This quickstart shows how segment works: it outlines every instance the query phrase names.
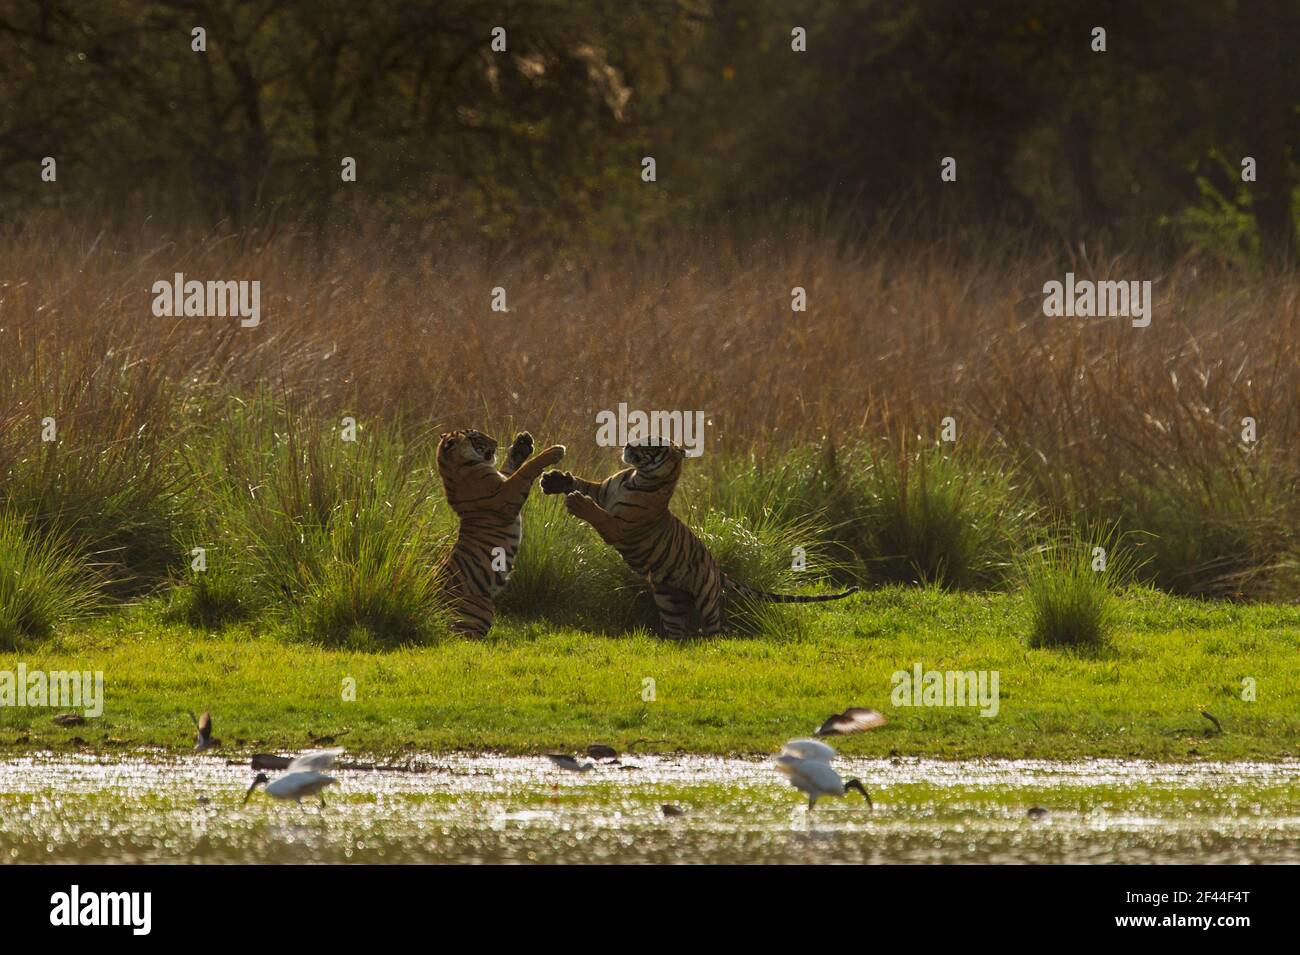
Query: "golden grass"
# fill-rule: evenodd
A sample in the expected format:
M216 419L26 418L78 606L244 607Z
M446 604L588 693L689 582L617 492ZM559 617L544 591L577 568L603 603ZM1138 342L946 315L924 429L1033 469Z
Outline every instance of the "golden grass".
M0 469L36 452L40 418L55 415L65 441L109 448L136 441L148 455L159 432L182 427L216 395L267 388L316 414L444 429L466 426L531 429L542 443L565 442L574 461L612 469L614 453L594 446L595 414L624 402L631 408L703 410L708 416L706 455L728 456L825 440L936 439L944 415L956 418L960 443L975 439L1008 455L1062 513L1083 509L1141 524L1143 509L1177 514L1189 496L1208 508L1236 494L1224 520L1295 523L1300 437L1300 275L1210 271L1192 259L1166 266L1117 256L1096 264L1058 254L950 243L921 246L793 232L745 242L700 236L636 248L575 253L488 253L450 241L402 247L363 233L322 254L290 232L171 239L146 229L113 235L31 223L0 238ZM1041 286L1070 269L1081 277L1154 280L1155 304L1150 328L1132 328L1128 321L1045 318ZM155 318L150 285L179 271L188 278L261 280L262 325L251 330L228 318ZM1258 421L1259 442L1248 448L1239 438L1245 415ZM506 288L510 312L491 312L491 290ZM807 289L808 312L791 312L793 286ZM1145 502L1141 488L1174 488L1174 497ZM1295 534L1265 546L1285 551Z

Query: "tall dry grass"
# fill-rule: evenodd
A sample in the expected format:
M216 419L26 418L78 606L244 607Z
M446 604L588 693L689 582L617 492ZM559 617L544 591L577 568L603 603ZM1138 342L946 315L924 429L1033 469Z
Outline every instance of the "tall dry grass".
M595 447L595 414L615 407L703 410L709 419L705 459L747 460L760 471L794 448L895 438L932 442L945 415L956 418L959 437L1006 457L1049 514L1148 532L1144 564L1163 586L1189 593L1270 595L1292 570L1300 520L1300 275L1213 271L1191 260L1168 265L1119 255L1092 262L1056 251L965 239L914 248L883 235L850 242L842 234L792 231L747 241L697 236L651 247L571 253L512 250L490 254L449 240L399 248L363 232L323 253L290 232L181 237L139 232L112 235L31 222L0 237L0 466L11 497L75 532L109 563L132 548L167 550L170 435L221 412L223 396L268 390L325 421L344 416L426 432L492 421L570 446L569 466L598 476L616 468L615 453ZM1050 319L1041 315L1042 285L1068 270L1093 279L1152 279L1156 302L1150 328L1132 328L1126 320ZM178 272L197 279L256 279L262 282L262 325L245 330L234 319L153 317L150 286ZM53 465L38 440L40 418L56 416L65 450ZM1241 418L1258 421L1258 443L1241 443ZM492 288L505 288L510 312L490 311ZM794 286L807 289L808 311L790 311Z

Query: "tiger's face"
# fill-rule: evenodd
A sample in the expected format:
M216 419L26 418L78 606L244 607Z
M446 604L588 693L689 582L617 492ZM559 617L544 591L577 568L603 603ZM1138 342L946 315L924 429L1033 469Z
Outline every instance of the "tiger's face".
M442 434L437 453L438 460L441 465L450 466L482 463L493 466L497 447L497 440L479 431L471 429L450 432Z
M637 470L639 474L649 477L655 477L669 472L680 465L685 455L684 448L671 444L629 443L625 446L622 456L623 462Z

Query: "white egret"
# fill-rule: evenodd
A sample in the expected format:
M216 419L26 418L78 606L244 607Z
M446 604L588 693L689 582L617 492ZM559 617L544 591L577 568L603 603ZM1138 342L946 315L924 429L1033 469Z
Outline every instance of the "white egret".
M884 725L887 721L886 717L874 709L854 707L850 708L839 714L833 714L826 719L815 733L816 737L835 735L847 735L872 729Z
M245 805L258 785L264 785L267 795L280 800L291 799L298 803L305 796L319 796L322 808L326 805L321 791L338 781L323 772L333 766L336 760L343 752L342 747L308 752L290 761L285 774L272 781L263 773L258 773L243 799Z
M200 718L196 718L193 712L189 712L190 718L194 724L197 731L197 740L194 748L195 752L202 752L208 749L217 747L221 745L221 740L212 737L212 722L210 712L205 710Z
M836 753L831 747L817 740L809 739L800 739L787 742L775 760L777 767L794 787L809 796L809 811L813 810L818 799L823 796L843 796L850 790L857 790L864 796L869 807L873 806L871 799L863 784L857 779L843 780L830 764Z

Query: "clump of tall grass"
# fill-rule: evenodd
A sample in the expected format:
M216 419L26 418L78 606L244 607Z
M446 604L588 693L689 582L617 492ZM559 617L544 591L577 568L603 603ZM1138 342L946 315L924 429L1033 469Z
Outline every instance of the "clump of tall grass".
M25 639L37 639L48 636L56 626L82 616L93 607L98 597L98 590L87 567L77 559L74 548L57 532L38 533L31 528L26 520L9 508L0 509L0 649L13 650Z
M842 469L848 523L852 529L855 545L871 580L882 583L919 583L954 588L978 588L992 586L1003 580L1030 536L1037 510L1011 468L979 449L963 453L945 450L941 445L910 447L906 442L893 449L865 448L856 465Z
M302 636L328 643L378 645L427 641L445 632L446 617L434 576L451 534L427 440L404 441L395 430L377 429L348 442L335 424L301 418L263 399L247 405L235 401L220 426L195 439L186 453L196 499L190 505L197 524L186 533L210 547L205 571L194 574L174 610L188 619L217 623L265 609L280 615Z
M387 645L428 643L449 635L449 617L431 561L438 544L416 529L421 518L415 512L394 513L388 522L376 526L365 503L321 530L317 546L325 559L311 564L305 571L305 587L300 597L291 604L290 618L296 631L307 639L358 649L371 649Z
M619 630L642 625L654 617L645 582L636 578L615 550L604 542L590 526L567 513L561 495L546 496L534 487L523 512L523 536L508 585L495 601L498 613L545 620L559 625Z
M1028 643L1034 647L1096 648L1105 643L1111 632L1114 619L1114 591L1131 583L1138 564L1123 538L1113 526L1080 531L1064 524L1057 524L1046 541L1026 552L1020 559L1020 576L1029 618Z
M1262 455L1235 465L1201 469L1182 464L1163 468L1156 479L1126 484L1115 505L1130 528L1144 532L1135 545L1136 553L1145 560L1142 575L1156 586L1173 593L1202 597L1268 597L1286 577L1288 556L1292 561L1300 550L1300 481Z
M830 576L833 566L821 543L816 522L810 519L794 519L772 514L746 519L714 509L693 509L693 528L718 563L724 574L753 589L773 593L806 593L811 586ZM805 609L746 597L731 591L724 600L724 632L782 637L800 634Z
M177 424L172 414L173 390L156 366L101 351L88 355L75 348L66 354L34 356L0 387L0 449L0 502L24 516L35 530L56 530L65 542L95 567L106 593L122 597L138 593L163 580L177 555L172 545L172 515L177 476L169 466Z

